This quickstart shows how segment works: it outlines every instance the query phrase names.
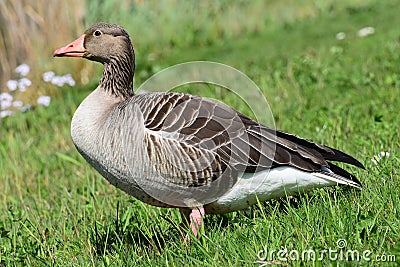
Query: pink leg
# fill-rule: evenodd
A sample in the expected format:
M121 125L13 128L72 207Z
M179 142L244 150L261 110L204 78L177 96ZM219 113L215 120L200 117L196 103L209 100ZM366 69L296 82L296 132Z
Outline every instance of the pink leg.
M205 216L205 212L203 207L198 207L200 208L190 209L180 209L181 214L183 218L183 220L186 220L186 224L190 222L190 227L195 237L196 236L198 235L198 230L200 230L203 222L203 217Z

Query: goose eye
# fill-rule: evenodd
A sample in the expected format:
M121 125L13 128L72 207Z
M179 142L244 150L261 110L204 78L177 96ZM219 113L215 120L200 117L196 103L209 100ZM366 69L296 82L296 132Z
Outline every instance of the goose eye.
M94 32L94 33L95 36L99 36L103 33L101 31L97 30Z

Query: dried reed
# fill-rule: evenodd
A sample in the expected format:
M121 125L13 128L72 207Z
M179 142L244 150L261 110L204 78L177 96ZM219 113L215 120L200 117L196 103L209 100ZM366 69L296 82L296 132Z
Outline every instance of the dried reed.
M4 88L5 82L16 74L14 72L15 67L22 63L26 63L31 66L31 72L30 76L38 76L37 79L41 79L41 74L45 70L53 70L64 71L61 64L76 64L78 68L82 69L84 65L83 61L70 61L56 64L52 57L52 53L54 49L65 44L82 32L83 28L83 20L86 8L83 1L79 0L64 1L28 0L4 0L0 2L0 56L1 60L0 71L0 88ZM34 81L36 77L30 77Z

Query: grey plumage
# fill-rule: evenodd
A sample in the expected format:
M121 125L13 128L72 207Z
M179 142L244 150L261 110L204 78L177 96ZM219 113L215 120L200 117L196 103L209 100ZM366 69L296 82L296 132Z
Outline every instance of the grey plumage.
M103 63L104 67L103 75L98 88L94 91L81 103L72 120L71 132L72 138L78 150L88 162L92 165L111 183L131 195L149 204L166 207L194 207L208 204L210 212L229 211L242 208L244 199L250 204L255 202L246 196L237 207L227 201L218 206L218 198L230 199L227 195L241 177L246 177L250 174L256 174L276 169L281 173L281 167L293 168L298 173L303 173L308 180L307 173L316 174L317 179L331 179L338 183L361 187L360 183L352 174L327 161L339 161L363 168L362 164L352 157L338 150L303 139L299 137L269 128L255 121L220 102L182 93L149 93L134 95L132 90L133 76L135 68L133 47L126 31L118 25L100 23L92 26L85 32L83 44L72 43L72 45L57 50L54 56L80 56ZM242 199L234 195L235 199Z

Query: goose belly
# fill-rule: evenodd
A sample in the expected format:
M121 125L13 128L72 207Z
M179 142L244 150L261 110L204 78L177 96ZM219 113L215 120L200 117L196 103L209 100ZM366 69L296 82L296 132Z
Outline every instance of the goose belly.
M245 173L229 191L216 201L206 206L206 212L211 213L219 213L221 214L237 210L244 209L254 204L258 201L262 202L268 200L310 190L316 188L335 185L336 183L331 180L320 173L313 173L307 172L291 167L285 166L259 172L254 174Z
M169 206L155 199L148 194L138 185L137 180L144 177L140 175L136 175L131 171L135 168L133 165L135 161L126 157L128 148L124 147L127 143L121 140L124 132L124 124L117 118L111 116L119 110L114 109L117 102L114 98L107 98L102 91L96 89L85 99L77 109L72 119L71 126L71 134L72 140L80 154L84 157L87 162L91 165L105 178L113 185L134 197L148 204L158 206L167 207ZM137 158L137 162L142 161Z

